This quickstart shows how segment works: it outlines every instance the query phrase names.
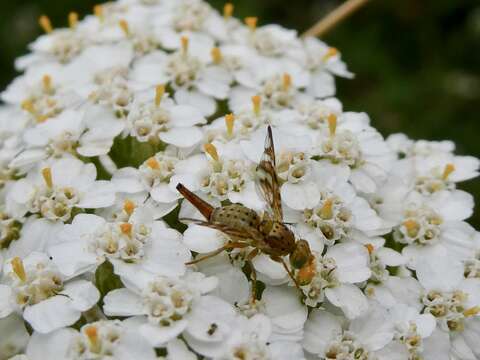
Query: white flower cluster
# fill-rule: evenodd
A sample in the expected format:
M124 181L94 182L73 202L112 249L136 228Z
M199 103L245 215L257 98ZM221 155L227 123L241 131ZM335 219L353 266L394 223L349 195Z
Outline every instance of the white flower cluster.
M234 19L232 3L226 4L222 15L201 0L123 0L94 7L94 14L80 21L75 13L69 14L69 29L54 29L46 16L39 20L46 33L30 45L31 53L18 59L15 66L23 72L1 95L0 130L0 359L57 360L73 359L264 360L330 359L343 360L474 360L480 358L480 234L465 221L472 215L474 203L472 195L457 189L457 183L479 176L479 159L455 155L452 142L413 141L400 133L385 140L371 125L366 113L345 112L335 96L334 76L353 77L341 59L339 51L314 38L300 39L295 32L276 25L257 26L257 18ZM262 215L267 206L256 190L256 167L261 158L267 125L272 125L276 152L276 165L285 222L297 238L308 241L313 257L300 269L291 269L297 288L282 265L263 253L249 260L250 247L226 251L196 265L186 265L196 254L207 254L232 240L217 230L192 224L186 228L178 218L199 218L199 213L175 190L179 181L215 207L238 202ZM254 282L252 265L259 281Z

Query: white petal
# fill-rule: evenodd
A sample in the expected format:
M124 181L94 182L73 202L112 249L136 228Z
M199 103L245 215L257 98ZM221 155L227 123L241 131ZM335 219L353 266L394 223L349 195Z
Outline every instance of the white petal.
M114 350L114 358L120 360L130 360L134 359L151 360L156 360L157 357L153 348L148 342L146 338L135 332L130 331L121 337Z
M312 76L312 80L309 86L309 92L315 96L320 98L332 96L335 94L335 84L333 76L326 72L318 72Z
M176 231L172 229L163 229L157 228L152 231L152 240L145 250L147 254L143 266L145 269L154 273L172 277L183 275L186 269L185 263L191 259L191 253L181 240L181 235Z
M48 252L59 269L61 273L68 277L72 277L93 270L97 264L97 258L95 254L88 252L87 245L86 243L79 241L73 241L71 242L58 244L49 248Z
M106 207L112 205L115 201L115 187L110 182L106 181L96 181L94 185L90 188L77 205L78 207L91 209L98 208Z
M207 253L211 251L215 250L219 248L225 244L226 238L218 231L210 228L197 225L192 225L183 233L183 240L184 242L190 250L200 253Z
M224 253L202 262L198 264L200 271L206 275L211 276L216 276L218 279L218 285L212 295L216 295L226 301L232 304L245 304L248 300L250 296L250 285L245 274L239 268L231 265L229 257Z
M200 93L196 92L191 92L181 89L179 89L175 94L175 100L180 104L185 105L189 105L197 108L201 110L202 114L207 117L213 115L217 108L216 101L210 97Z
M29 360L43 360L47 359L52 360L63 360L67 359L70 348L74 339L79 333L73 329L68 328L66 329L60 329L49 334L43 334L38 332L34 332L27 347L26 354Z
M253 263L256 270L257 270L257 274L260 280L265 282L269 284L276 285L284 283L287 281L288 275L287 273L281 264L272 260L270 257L264 254L261 254L253 259Z
M425 360L449 360L451 359L449 355L450 351L450 337L448 333L443 331L437 328L430 337L423 339L423 346L424 350L422 355Z
M71 304L71 300L64 296L57 295L32 306L28 306L24 311L24 319L31 325L33 329L41 333L47 333L75 323L80 317L81 311L74 309Z
M417 277L420 283L428 290L450 291L454 291L464 276L464 267L462 263L458 261L453 261L446 256L444 257L436 257L422 260L416 265Z
M0 284L0 318L3 318L9 315L13 310L11 306L12 291L10 287L9 286Z
M170 111L170 115L174 124L174 126L179 127L189 127L193 126L197 124L205 124L206 120L203 115L199 109L193 106L187 105L179 105L171 108Z
M350 330L357 335L360 341L368 346L372 350L378 350L382 348L392 340L394 333L393 325L389 319L387 311L373 303L369 311L356 319L350 324Z
M94 306L98 301L100 297L100 294L98 290L91 282L84 280L76 280L70 282L65 285L65 289L60 293L67 295L71 301L71 306L75 309L83 312L88 310Z
M405 264L406 260L401 254L389 248L383 248L383 247L376 252L376 253L381 261L385 264L389 266L397 266Z
M337 266L335 273L339 281L342 282L355 283L367 280L370 276L371 272L368 266L368 252L365 247L362 246L355 243L347 243L343 244L337 244L328 249L327 255L335 260Z
M305 332L303 341L303 345L306 350L313 354L317 354L322 359L325 355L325 351L328 344L337 336L342 333L342 327L339 318L324 310L313 309L305 325Z
M314 208L318 203L320 199L320 193L316 185L313 183L307 182L309 183L294 184L286 182L282 187L281 192L282 199L290 208L297 210L303 210L309 208Z
M347 318L353 319L365 313L368 309L368 302L365 296L359 288L354 285L350 284L343 284L339 286L334 288L328 288L325 290L325 294L328 299L332 304L341 308Z
M104 304L103 309L107 316L127 316L144 315L144 308L142 298L133 292L125 288L112 290L105 296L103 300Z
M176 201L180 198L181 198L181 194L177 192L173 192L168 184L161 183L154 187L152 189L150 193L153 199L158 202L163 203L172 203Z
M144 185L141 180L140 172L136 169L132 168L122 168L115 172L112 177L111 182L115 185L116 191L128 193L135 193L140 192L146 190Z
M174 128L169 130L165 132L160 133L160 139L166 143L171 144L177 146L181 148L187 148L195 145L201 141L203 134L201 130L197 127L186 127L182 128Z
M175 339L169 342L168 341L167 347L168 355L167 360L174 360L178 359L187 360L197 360L197 356L189 350L184 342L178 339Z
M144 336L149 341L152 346L156 347L160 347L165 345L166 343L175 338L183 332L187 326L188 322L185 320L180 320L175 322L170 326L163 326L155 325L148 323L141 326L139 330L140 334Z
M302 327L307 318L307 309L301 302L298 297L298 291L295 287L279 286L267 286L262 295L262 300L265 301L266 313L272 321L272 325L283 332L295 331Z

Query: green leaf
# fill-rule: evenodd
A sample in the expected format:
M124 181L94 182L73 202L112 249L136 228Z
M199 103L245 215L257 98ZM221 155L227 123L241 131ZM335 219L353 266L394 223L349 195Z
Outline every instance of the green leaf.
M163 220L172 228L182 233L187 229L187 226L179 221L179 217L178 219L180 209L180 205L177 206L177 207L168 214L163 217Z
M111 291L116 289L123 288L124 286L119 276L114 273L113 265L107 260L102 263L97 269L95 273L95 284L101 295L99 302L99 304L103 303L103 299L106 294Z

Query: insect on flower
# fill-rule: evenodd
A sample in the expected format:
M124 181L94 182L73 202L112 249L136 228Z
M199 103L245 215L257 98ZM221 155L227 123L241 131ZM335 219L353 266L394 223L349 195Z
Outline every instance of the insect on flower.
M256 273L252 261L256 256L262 253L269 256L273 260L282 264L284 268L297 287L306 283L309 279L297 278L284 260L284 256L289 256L290 266L295 269L304 270L297 273L301 275L310 273L309 268L314 258L311 252L307 240L296 240L294 234L283 221L283 215L280 190L276 169L275 153L271 126L268 126L264 152L256 171L257 177L257 187L267 204L267 211L261 216L255 211L238 203L222 206L215 208L190 191L183 185L179 183L176 188L207 220L201 221L190 219L184 219L200 225L218 230L229 236L231 240L223 246L186 264L194 264L217 255L225 251L237 248L253 248L246 257L247 262L252 270L251 276L252 280L252 298L255 299Z

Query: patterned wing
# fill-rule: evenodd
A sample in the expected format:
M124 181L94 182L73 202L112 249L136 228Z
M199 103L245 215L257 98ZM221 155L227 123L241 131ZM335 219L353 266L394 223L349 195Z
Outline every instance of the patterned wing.
M184 218L179 220L185 221L196 224L196 225L208 227L222 232L230 237L242 239L244 240L253 239L254 234L249 231L242 229L243 230L233 228L223 224L204 221L193 219ZM251 230L254 231L254 229Z
M283 214L281 202L280 188L276 171L276 167L275 152L273 140L272 130L270 126L268 126L263 156L256 170L257 178L257 187L262 196L267 203L270 211L273 216L273 220L280 222L283 222Z

